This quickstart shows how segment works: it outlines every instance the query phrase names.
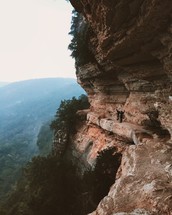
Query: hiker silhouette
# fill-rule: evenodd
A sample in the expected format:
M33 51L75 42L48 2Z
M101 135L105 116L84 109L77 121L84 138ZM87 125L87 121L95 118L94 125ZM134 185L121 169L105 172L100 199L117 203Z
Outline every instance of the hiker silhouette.
M120 123L122 123L124 116L124 111L120 111L117 109L116 108L117 114L117 121L118 119Z

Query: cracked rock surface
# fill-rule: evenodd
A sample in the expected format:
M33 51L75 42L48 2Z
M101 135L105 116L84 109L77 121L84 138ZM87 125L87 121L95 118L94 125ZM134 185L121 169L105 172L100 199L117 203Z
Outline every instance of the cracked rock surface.
M70 0L75 9L83 15L92 30L90 34L88 46L94 57L94 61L78 67L77 79L80 84L87 92L91 106L87 114L87 121L79 128L77 133L74 138L74 144L77 151L88 163L93 164L96 158L98 152L110 146L114 146L118 152L122 153L122 162L118 172L115 184L111 187L109 193L99 204L96 210L89 215L136 215L134 214L172 215L172 0L166 0ZM125 111L122 123L117 120L116 110Z

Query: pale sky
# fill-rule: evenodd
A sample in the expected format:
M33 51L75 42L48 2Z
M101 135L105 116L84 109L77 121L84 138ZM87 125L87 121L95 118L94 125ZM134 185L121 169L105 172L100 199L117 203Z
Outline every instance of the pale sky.
M4 81L9 82L29 79L51 77L75 77L74 61L70 56L70 52L67 48L71 38L69 36L71 17L72 6L64 0L0 0L0 81Z

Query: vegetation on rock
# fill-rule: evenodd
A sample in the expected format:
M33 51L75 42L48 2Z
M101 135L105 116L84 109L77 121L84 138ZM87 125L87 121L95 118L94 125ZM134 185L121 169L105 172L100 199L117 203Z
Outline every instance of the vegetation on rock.
M84 215L95 209L98 203L107 193L110 186L114 183L116 171L116 160L119 167L120 155L111 155L112 149L102 153L98 158L94 171L92 170L85 173L82 177L78 175L76 166L72 164L72 162L63 158L59 158L53 155L49 155L46 157L34 157L27 165L24 169L22 177L9 197L0 210L0 214L7 215L45 215L49 214L54 215L58 214L65 215L73 214L76 215ZM104 170L108 165L109 167ZM108 164L107 161L107 156L108 158Z
M76 99L74 96L71 100L63 100L60 105L57 111L55 116L55 120L53 120L50 126L55 132L58 130L64 130L69 134L73 133L75 130L75 125L78 119L77 112L79 110L86 109L90 106L89 105L87 97L88 96L82 95L78 98L80 99Z
M37 139L37 144L39 151L39 155L42 156L46 156L51 152L52 148L53 132L50 128L50 121L47 122L43 125L42 126L39 132Z
M71 42L68 47L71 51L71 55L74 59L75 57L75 64L76 68L79 66L83 65L93 60L93 56L89 48L89 44L88 40L91 30L88 24L81 14L75 11L73 11L72 21L71 26L71 31L68 33L73 36Z
M0 120L1 124L0 129L0 196L0 203L4 199L7 194L14 186L21 173L21 169L32 157L40 152L41 155L46 155L51 151L52 135L53 132L49 130L49 125L44 125L48 120L52 120L57 107L59 106L62 99L70 99L73 95L78 96L84 92L78 84L77 84L75 79L67 78L46 78L44 79L28 80L9 84L0 88L0 99L1 103L0 108ZM38 137L38 143L37 140L37 135ZM41 134L39 135L39 130Z
M117 153L113 147L99 153L95 167L89 170L82 175L78 173L77 165L73 163L73 157L64 155L59 157L54 154L53 152L48 155L43 157L39 156L33 158L24 168L20 179L0 209L0 214L5 215L46 215L48 214L55 215L59 214L64 215L84 215L95 209L98 203L107 193L110 187L115 180L115 175L120 164L121 154ZM81 96L78 100L74 98L70 100L62 102L56 114L56 118L52 123L53 129L58 129L65 128L70 132L74 132L74 130L70 129L76 121L76 111L80 108L87 107L88 103L86 96ZM70 122L70 126L66 124Z

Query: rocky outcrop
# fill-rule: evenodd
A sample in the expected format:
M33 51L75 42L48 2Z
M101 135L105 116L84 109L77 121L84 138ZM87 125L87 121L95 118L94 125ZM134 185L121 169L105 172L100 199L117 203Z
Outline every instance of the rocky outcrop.
M130 212L126 214L143 214L138 212L132 212L135 210L145 210L145 214L171 214L172 208L171 209L172 193L172 186L171 175L172 171L171 158L171 147L167 145L163 142L159 143L155 141L150 141L145 144L141 144L137 146L131 146L126 149L124 153L120 171L118 178L115 183L111 188L109 193L100 203L97 210L97 214L105 215L106 214L117 214L113 212Z
M92 61L77 68L77 77L78 81L87 92L91 106L87 116L87 122L79 128L75 138L74 144L77 150L88 163L93 164L98 152L110 146L115 146L118 152L122 153L122 161L115 184L111 187L108 195L101 201L96 210L92 215L139 214L172 215L172 160L171 156L172 144L172 35L172 5L171 0L94 0L71 0L71 2L78 12L82 13L92 30L89 36L89 41L88 46L94 57ZM123 123L121 123L117 120L116 109L125 111Z

